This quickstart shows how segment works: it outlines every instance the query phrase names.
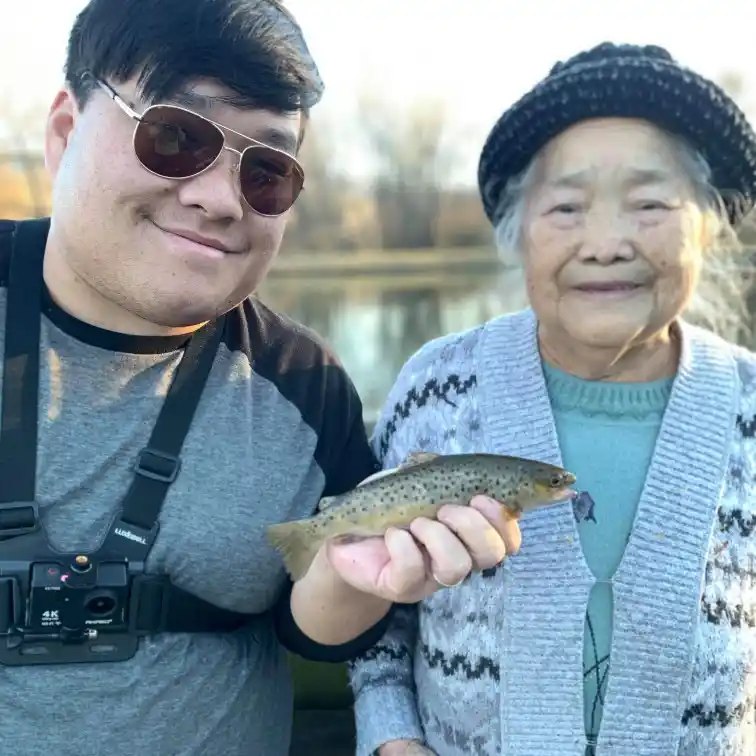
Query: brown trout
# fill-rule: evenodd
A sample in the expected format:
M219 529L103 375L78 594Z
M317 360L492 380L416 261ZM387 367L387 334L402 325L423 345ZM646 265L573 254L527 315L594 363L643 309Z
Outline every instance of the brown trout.
M559 467L521 458L489 454L442 455L426 452L414 452L398 468L372 477L352 491L336 496L321 499L318 513L311 518L273 525L268 528L268 542L282 554L286 570L295 582L305 575L322 544L328 539L359 538L383 535L390 527L407 529L412 521L421 517L435 519L439 510L446 504L468 505L472 497L481 494L502 502L503 513L514 518L535 508L571 498L575 492L568 489L577 481L573 474Z

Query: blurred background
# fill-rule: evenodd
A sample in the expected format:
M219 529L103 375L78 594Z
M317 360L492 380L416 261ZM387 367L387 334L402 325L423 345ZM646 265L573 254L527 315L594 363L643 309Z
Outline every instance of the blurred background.
M756 120L755 3L751 0L637 0L625 3L543 0L515 3L480 0L286 0L304 30L328 89L316 111L301 155L307 174L306 190L296 205L283 252L259 295L272 306L318 330L337 350L363 397L368 422L378 413L403 362L423 343L439 335L469 327L523 304L520 275L499 265L476 191L477 159L486 135L502 111L549 71L554 62L603 41L662 45L681 61L722 84ZM49 213L49 186L41 154L46 111L60 82L67 33L84 0L26 0L4 5L0 63L0 218L19 218ZM299 712L292 754L353 754L349 700L343 669L295 663ZM756 249L756 233L743 232L750 251L743 261L747 268ZM321 709L333 709L333 717L325 717Z
M523 304L519 275L501 268L492 247L491 230L481 210L475 184L478 156L486 135L501 112L546 73L554 62L604 40L662 44L682 61L721 83L756 117L756 65L753 58L756 5L750 0L664 0L637 0L632 3L538 0L518 4L481 0L287 0L300 22L327 86L325 98L315 110L302 155L307 174L306 190L295 208L282 255L260 294L269 304L317 329L336 348L362 395L368 421L376 416L402 363L425 341L446 332L464 329ZM49 185L40 155L46 110L59 84L68 30L85 0L26 0L4 8L0 87L0 217L15 218L49 213Z

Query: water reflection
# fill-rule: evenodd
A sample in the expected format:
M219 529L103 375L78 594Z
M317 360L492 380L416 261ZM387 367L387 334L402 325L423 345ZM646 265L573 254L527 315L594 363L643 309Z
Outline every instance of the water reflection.
M394 381L404 362L423 344L438 336L472 327L497 315L523 306L520 274L494 269L467 276L445 273L424 276L316 277L272 277L259 292L266 304L315 329L334 347L352 377L363 400L367 418L372 419L379 412Z

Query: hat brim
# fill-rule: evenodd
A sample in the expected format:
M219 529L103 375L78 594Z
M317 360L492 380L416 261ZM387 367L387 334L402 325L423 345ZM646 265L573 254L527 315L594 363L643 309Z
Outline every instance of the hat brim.
M647 58L616 58L609 61L593 61L574 66L544 80L502 115L487 138L479 162L478 181L485 212L492 224L497 222L502 194L509 180L525 170L537 153L555 137L576 123L593 118L622 117L646 120L685 139L701 153L712 169L712 184L721 194L732 222L736 224L750 211L756 200L756 134L744 114L726 93L712 82L673 63Z

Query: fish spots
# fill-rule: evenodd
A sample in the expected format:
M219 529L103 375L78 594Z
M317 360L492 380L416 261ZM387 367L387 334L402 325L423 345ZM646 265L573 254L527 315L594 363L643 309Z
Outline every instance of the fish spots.
M429 448L424 455L432 459L399 467L344 494L322 499L320 513L300 525L300 536L307 532L306 542L330 537L382 535L391 527L406 527L417 517L435 518L440 507L445 504L468 505L475 495L484 495L501 502L510 513L516 513L533 508L535 495L539 482L550 480L556 468L507 456L486 454L434 455Z

